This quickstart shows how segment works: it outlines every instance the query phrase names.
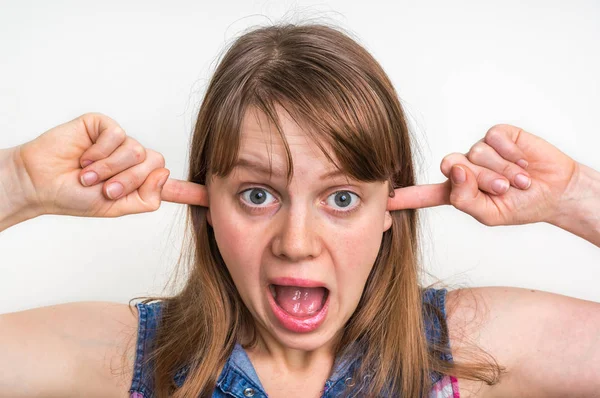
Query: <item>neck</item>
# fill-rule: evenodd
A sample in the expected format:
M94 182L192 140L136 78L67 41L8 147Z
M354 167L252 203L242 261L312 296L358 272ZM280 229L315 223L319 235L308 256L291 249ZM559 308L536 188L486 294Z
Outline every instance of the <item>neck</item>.
M256 328L256 344L252 347L247 348L246 350L253 363L258 362L264 363L267 362L278 368L280 372L298 373L302 373L320 368L325 368L329 371L333 366L335 359L335 349L337 337L329 341L324 345L314 349L308 350L288 347L284 345L265 329L258 326Z

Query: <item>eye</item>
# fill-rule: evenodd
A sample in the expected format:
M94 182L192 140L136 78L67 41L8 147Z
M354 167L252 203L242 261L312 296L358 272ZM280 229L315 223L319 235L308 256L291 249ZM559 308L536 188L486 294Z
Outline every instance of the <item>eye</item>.
M348 211L357 205L358 199L358 195L355 194L349 191L338 191L330 195L327 199L327 203L329 206L336 207L340 209L346 209L343 211Z
M242 192L241 195L242 198L245 203L253 207L265 207L273 202L274 198L266 189L255 187Z

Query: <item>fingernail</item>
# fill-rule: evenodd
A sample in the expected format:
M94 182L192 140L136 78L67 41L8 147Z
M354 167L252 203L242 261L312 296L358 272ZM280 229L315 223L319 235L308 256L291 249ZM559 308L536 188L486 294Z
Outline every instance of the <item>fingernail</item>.
M501 179L497 179L493 181L492 182L491 186L494 192L498 194L502 194L506 192L509 186L509 183L505 180Z
M518 164L521 168L526 169L527 169L528 165L528 162L526 160L522 159L521 159L516 162L517 166Z
M461 168L462 167L456 166L452 168L451 173L451 178L454 184L459 184L463 183L466 179L466 171Z
M92 163L94 162L90 160L86 160L82 162L82 168L84 168L91 164Z
M162 188L166 182L169 176L169 174L168 174L161 178L161 179L158 184L158 188Z
M523 174L517 174L515 178L515 183L519 188L524 189L528 189L531 184L531 179L525 175Z
M123 187L121 183L115 182L110 184L109 184L107 188L107 196L111 199L115 199L119 197L123 192Z
M98 177L96 173L92 171L88 171L81 176L81 181L82 185L87 186L89 186L93 184L97 181Z

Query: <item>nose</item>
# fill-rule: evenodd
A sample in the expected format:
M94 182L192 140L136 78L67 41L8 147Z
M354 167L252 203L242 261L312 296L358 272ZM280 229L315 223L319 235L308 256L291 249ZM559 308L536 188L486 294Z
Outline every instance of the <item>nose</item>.
M280 224L273 240L272 245L273 254L278 257L293 262L297 262L318 257L321 251L322 246L318 229L318 221L309 206L296 206L288 208L285 212L280 210Z

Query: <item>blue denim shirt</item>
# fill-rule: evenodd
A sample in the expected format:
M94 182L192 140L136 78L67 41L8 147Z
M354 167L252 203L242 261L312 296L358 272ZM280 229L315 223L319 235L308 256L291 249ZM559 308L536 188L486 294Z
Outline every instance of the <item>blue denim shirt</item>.
M149 352L150 346L153 339L160 315L161 303L155 302L148 304L138 303L139 321L135 363L132 384L130 390L131 398L154 398L152 374L152 362L145 363L145 354ZM236 344L219 377L212 398L246 397L263 398L267 397L253 366L241 344ZM361 383L356 383L351 376L354 370L359 364L358 360L348 360L340 358L336 360L332 373L325 384L321 397L328 398L340 396L342 392L348 388L352 388L352 396L359 396ZM428 289L423 291L423 301L430 303L439 309L445 318L445 305L446 289ZM428 341L439 340L441 333L441 326L439 320L434 317L425 319L427 337ZM174 375L175 384L181 387L187 375L188 368L184 367ZM433 384L441 379L442 375L436 372L431 372L430 376ZM443 354L442 358L451 361L452 357L448 354Z

